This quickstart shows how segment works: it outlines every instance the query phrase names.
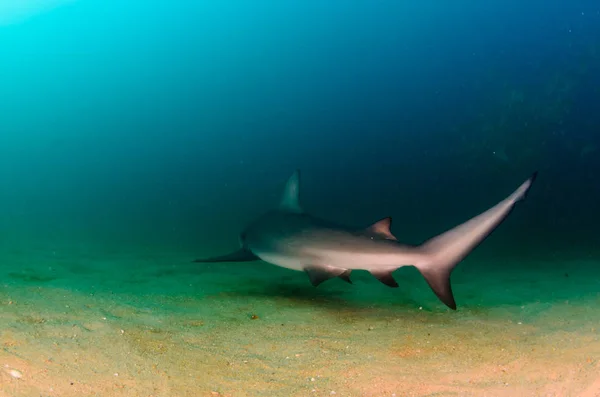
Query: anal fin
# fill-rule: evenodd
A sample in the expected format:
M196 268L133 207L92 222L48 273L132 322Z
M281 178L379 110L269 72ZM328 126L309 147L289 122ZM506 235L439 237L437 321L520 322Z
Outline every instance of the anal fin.
M304 270L307 274L309 278L312 285L316 287L325 281L333 278L338 277L347 282L351 283L349 276L351 271L346 269L331 266L323 265L312 265L304 267Z
M350 278L351 270L347 270L338 276L338 277L344 281L350 284L353 284Z
M384 284L390 287L394 288L398 288L399 286L395 279L393 278L392 274L395 269L391 270L376 270L370 271L371 274L380 281Z

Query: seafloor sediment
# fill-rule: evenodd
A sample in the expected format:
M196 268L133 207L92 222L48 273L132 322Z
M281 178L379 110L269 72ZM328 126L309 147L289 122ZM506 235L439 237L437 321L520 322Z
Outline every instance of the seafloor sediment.
M185 255L70 253L47 254L15 253L5 255L1 265L0 316L0 396L155 396L457 396L600 396L600 297L598 293L598 272L591 278L589 269L598 269L600 263L562 260L524 265L522 273L504 272L501 267L476 258L453 278L459 310L453 313L438 302L415 270L402 269L397 276L401 289L388 289L366 274L354 274L354 286L333 280L315 290L302 274L260 263L193 266Z

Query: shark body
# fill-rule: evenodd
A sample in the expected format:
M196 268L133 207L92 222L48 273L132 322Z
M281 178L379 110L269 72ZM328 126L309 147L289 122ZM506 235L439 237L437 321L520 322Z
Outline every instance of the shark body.
M300 175L298 169L287 181L279 207L263 215L250 224L240 235L241 248L237 251L226 255L197 260L193 262L238 262L259 260L290 269L306 272L312 284L316 286L329 279L337 277L349 283L352 270L366 270L383 283L391 287L399 287L391 273L403 266L414 266L419 270L437 297L451 309L456 310L456 303L451 289L450 275L455 266L489 235L508 215L516 203L524 199L537 174L536 172L510 195L486 211L451 229L416 246L401 244L391 232L391 217L384 218L364 229L353 229L315 217L303 211L299 201Z

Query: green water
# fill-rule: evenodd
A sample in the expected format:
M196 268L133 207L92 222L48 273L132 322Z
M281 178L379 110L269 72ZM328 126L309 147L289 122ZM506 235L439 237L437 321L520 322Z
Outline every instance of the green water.
M107 244L100 247L85 242L67 241L49 250L6 249L2 257L0 301L4 312L1 323L4 351L0 355L13 366L26 366L25 381L18 384L6 383L3 390L16 396L41 391L47 385L31 376L41 367L50 373L48 382L57 390L70 379L76 380L58 395L76 395L86 390L93 395L144 395L154 390L159 396L235 395L328 395L332 390L341 395L433 395L398 383L404 377L415 380L410 371L416 364L434 372L423 374L429 387L447 387L442 378L432 377L439 364L456 366L441 371L453 377L459 395L473 395L486 391L493 393L503 381L501 375L488 375L466 389L460 389L460 374L489 362L494 355L507 362L533 348L559 349L544 356L549 362L585 344L591 357L600 352L600 340L596 326L600 323L598 284L599 265L591 259L568 259L572 256L521 260L516 254L492 257L486 252L476 252L459 266L451 278L459 309L454 313L438 301L415 268L402 268L394 274L401 288L388 288L365 272L353 272L353 286L333 279L314 289L304 274L259 262L233 264L191 264L194 253L171 251L155 246ZM368 394L369 381L365 371L378 369L384 385ZM99 386L116 374L123 387ZM354 381L343 380L351 368L361 368ZM525 387L528 374L526 368L514 387ZM399 375L384 372L394 367L407 367ZM537 379L541 386L559 387L547 379ZM583 391L590 380L569 388ZM93 355L82 362L76 355ZM211 245L197 251L212 252ZM418 356L428 348L433 349L423 357ZM588 365L592 373L595 361Z

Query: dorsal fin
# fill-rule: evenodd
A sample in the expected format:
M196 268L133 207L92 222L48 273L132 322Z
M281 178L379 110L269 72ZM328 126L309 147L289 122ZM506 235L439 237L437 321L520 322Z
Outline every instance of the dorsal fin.
M279 207L282 210L297 213L303 212L300 206L299 200L300 178L300 170L295 170L288 180L285 186L281 199Z
M391 227L392 217L386 217L376 222L370 226L366 229L368 233L380 236L386 239L393 240L397 241L397 238L392 234L390 229Z

